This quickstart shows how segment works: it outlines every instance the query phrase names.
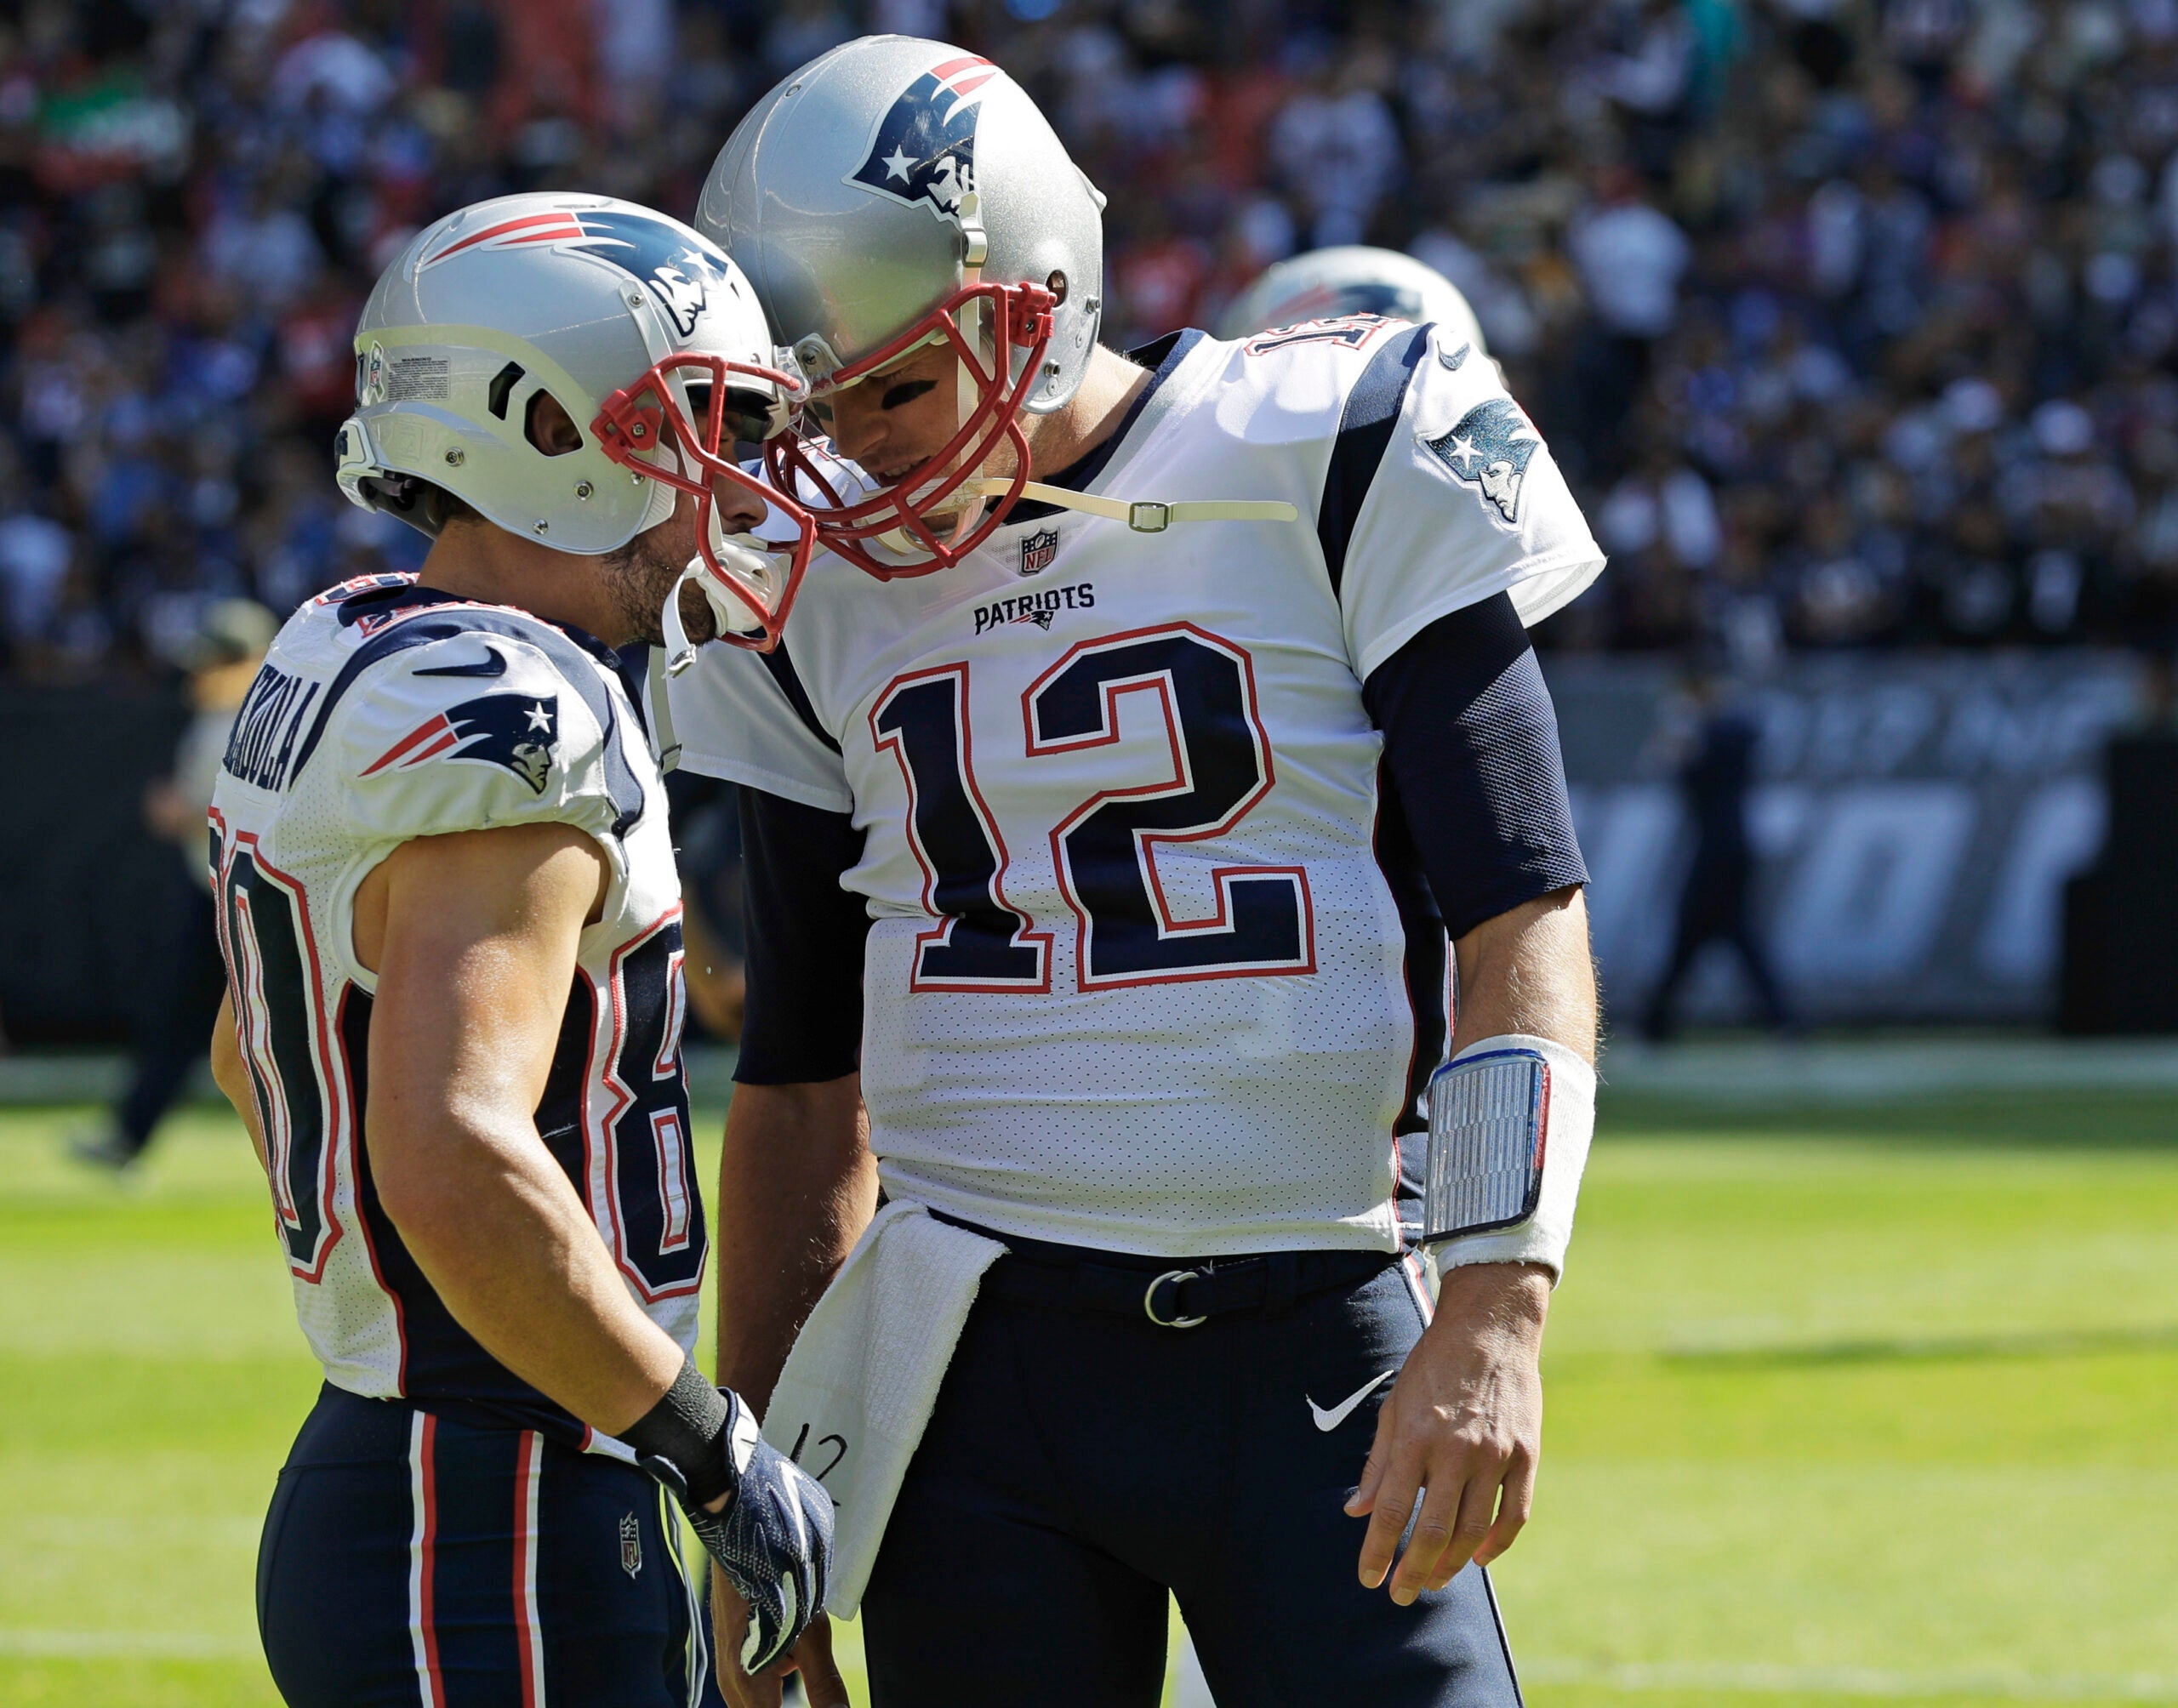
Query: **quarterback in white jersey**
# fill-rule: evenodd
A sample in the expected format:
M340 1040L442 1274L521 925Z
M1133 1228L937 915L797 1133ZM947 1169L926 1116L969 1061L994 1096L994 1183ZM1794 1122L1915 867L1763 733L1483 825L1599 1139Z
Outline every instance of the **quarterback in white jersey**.
M214 1040L214 1069L258 1144L301 1323L327 1383L291 1454L266 1524L259 1611L269 1663L288 1702L694 1704L713 1686L664 1483L753 1610L741 1658L760 1671L794 1643L823 1588L831 1506L810 1477L754 1441L754 1422L691 1361L708 1244L680 1051L684 999L679 891L659 759L614 646L656 639L694 559L709 566L767 506L765 492L720 457L724 419L775 425L793 389L730 262L687 227L606 198L529 196L464 209L423 231L379 280L357 331L358 410L339 435L338 478L353 499L415 521L434 541L420 575L366 578L309 601L279 632L237 719L211 805L212 856L230 994ZM639 409L649 424L639 453L611 430Z
M839 1610L859 1602L880 1708L1008 1699L1030 1677L1041 1703L1143 1708L1158 1699L1168 1593L1176 1596L1221 1705L1354 1700L1477 1708L1519 1699L1485 1572L1525 1521L1539 1440L1537 1348L1593 1119L1594 991L1555 723L1525 629L1586 588L1603 561L1539 434L1467 335L1365 314L1217 341L1189 331L1127 356L1098 347L1102 203L1024 94L989 62L938 43L881 37L849 43L792 74L744 119L712 168L697 223L738 259L812 385L807 430L767 447L773 479L804 500L821 538L774 650L701 657L670 689L684 763L741 785L750 914L748 1019L722 1164L721 1372L820 1429L852 1372L849 1299L938 1300L951 1264L986 1264L955 1337L863 1337L866 1418L930 1392L890 1478L847 1424L825 1454L844 1478ZM1461 1048L1448 1064L1450 946L1457 947ZM767 1686L727 1677L736 1703L776 1702Z
M684 765L853 820L864 840L843 883L869 906L861 1084L884 1189L1006 1233L1160 1256L1222 1256L1280 1249L1399 1250L1396 1156L1354 1136L1387 1134L1413 1099L1417 1036L1403 925L1379 845L1383 742L1358 686L1434 620L1502 593L1525 621L1547 615L1588 584L1599 557L1561 476L1491 365L1429 329L1363 316L1225 344L1184 333L1144 356L1156 371L1082 490L1133 504L1230 495L1288 500L1315 522L1206 522L1144 535L1104 520L1026 505L944 573L879 584L836 555L812 563L782 649L766 658L717 651L673 687ZM1363 387L1404 401L1355 455L1339 429Z

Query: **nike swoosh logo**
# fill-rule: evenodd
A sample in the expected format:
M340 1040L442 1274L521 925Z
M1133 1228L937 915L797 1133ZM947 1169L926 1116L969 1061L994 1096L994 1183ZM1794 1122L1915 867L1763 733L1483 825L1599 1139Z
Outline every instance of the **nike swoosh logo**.
M1366 1398L1397 1373L1394 1369L1388 1369L1370 1381L1336 1407L1327 1409L1318 1405L1311 1398L1308 1400L1316 1427L1321 1432L1329 1432L1341 1425Z
M507 663L504 656L495 646L485 642L485 658L474 663L415 669L412 674L417 676L442 677L498 677L505 674Z

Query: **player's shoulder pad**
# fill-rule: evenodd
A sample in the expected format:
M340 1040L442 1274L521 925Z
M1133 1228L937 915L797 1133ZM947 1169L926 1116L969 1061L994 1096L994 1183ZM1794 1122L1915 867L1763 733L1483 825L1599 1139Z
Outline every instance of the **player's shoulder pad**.
M1358 315L1311 322L1269 330L1224 343L1219 418L1253 444L1318 443L1388 411L1394 416L1427 334L1411 323L1374 315Z
M1550 462L1542 435L1508 390L1497 364L1455 338L1439 339L1433 333L1429 351L1417 363L1405 416L1414 441L1414 458L1425 470L1472 496L1485 520L1500 532L1519 533L1529 519L1528 474L1540 452L1546 465Z
M528 822L567 822L600 837L624 837L649 804L628 749L644 738L596 659L572 637L544 621L505 606L444 604L403 616L359 640L333 680L297 767L337 767L359 823L374 836L402 839Z

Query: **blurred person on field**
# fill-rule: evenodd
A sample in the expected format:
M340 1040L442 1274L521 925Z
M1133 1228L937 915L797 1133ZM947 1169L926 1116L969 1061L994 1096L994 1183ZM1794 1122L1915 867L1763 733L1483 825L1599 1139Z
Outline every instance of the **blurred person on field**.
M712 1037L728 1045L739 1044L746 997L743 857L737 786L731 782L678 769L667 777L666 788L676 858L684 890L683 938L686 952L684 971L690 1012Z
M1730 685L1709 670L1691 672L1685 688L1693 709L1692 725L1678 770L1678 781L1695 834L1693 857L1682 887L1671 959L1644 1013L1643 1032L1653 1042L1667 1042L1674 1032L1677 992L1704 948L1722 942L1738 953L1767 1025L1774 1032L1788 1033L1794 1025L1750 909L1756 859L1748 828L1748 804L1760 736L1759 723L1730 692Z
M188 697L192 710L168 773L147 787L143 801L144 821L154 837L176 846L180 861L161 866L166 880L144 928L146 951L134 1057L128 1087L102 1125L71 1141L71 1152L84 1162L123 1172L135 1165L200 1061L225 988L206 856L206 821L217 773L239 708L279 625L273 613L252 600L223 599L210 603L178 660L189 670Z
M1628 461L1625 427L1653 365L1653 348L1673 330L1678 318L1679 284L1693 259L1692 245L1676 223L1646 200L1635 174L1615 165L1597 172L1594 200L1572 219L1565 244L1593 314L1571 357L1586 414L1585 437L1591 478L1601 480L1619 472Z

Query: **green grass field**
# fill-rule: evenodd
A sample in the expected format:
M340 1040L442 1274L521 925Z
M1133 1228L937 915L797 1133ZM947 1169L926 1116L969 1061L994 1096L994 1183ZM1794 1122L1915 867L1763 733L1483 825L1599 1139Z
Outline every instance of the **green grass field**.
M1617 1096L1607 1101L1569 1278L1553 1310L1545 1463L1536 1523L1497 1572L1507 1620L1537 1708L1646 1702L1685 1705L2178 1703L2178 1100L2041 1096L1794 1116L1689 1112ZM141 1182L119 1189L60 1160L57 1142L82 1111L0 1113L0 1704L233 1707L275 1700L255 1648L251 1586L257 1528L278 1463L315 1387L268 1231L261 1185L238 1130L207 1111L177 1121Z

